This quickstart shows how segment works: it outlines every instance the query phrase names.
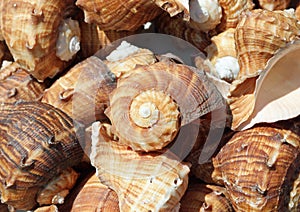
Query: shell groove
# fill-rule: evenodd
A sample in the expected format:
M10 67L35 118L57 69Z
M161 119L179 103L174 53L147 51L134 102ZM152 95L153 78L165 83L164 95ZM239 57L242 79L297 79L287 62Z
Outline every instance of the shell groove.
M73 122L66 114L50 105L39 102L19 102L14 104L2 103L0 107L0 132L1 138L0 143L1 158L0 179L1 201L6 203L16 209L29 210L36 206L36 195L51 179L60 174L63 169L77 164L81 159L83 152L78 142L73 126Z

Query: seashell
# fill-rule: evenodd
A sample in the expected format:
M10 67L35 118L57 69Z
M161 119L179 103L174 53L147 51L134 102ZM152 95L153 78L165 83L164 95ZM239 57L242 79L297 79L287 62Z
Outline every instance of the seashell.
M193 28L200 31L207 32L216 28L217 25L220 24L222 15L222 9L220 5L219 4L218 0L204 0L206 1L200 0L191 0L189 4L190 4L190 14L191 18L188 25Z
M72 67L67 73L54 82L52 86L45 91L41 101L52 105L55 107L59 108L75 120L86 125L96 120L105 119L104 112L105 108L109 105L109 100L108 95L116 86L115 78L114 76L100 59L94 56L91 56Z
M234 28L238 25L240 15L245 12L250 11L254 8L254 4L252 0L218 0L219 4L222 8L223 13L220 25L216 27L218 31L224 31L229 28Z
M33 211L35 212L58 212L59 211L56 205L52 205L48 206L43 206L38 208Z
M296 40L288 44L283 48L275 53L275 56L270 59L262 72L258 75L237 81L232 84L231 92L229 97L229 104L232 114L232 129L241 130L249 128L257 123L266 122L270 123L280 120L285 120L299 116L299 101L293 101L299 98L300 94L300 86L298 77L299 73L298 66L300 65L297 59L300 51L300 40Z
M48 77L52 78L69 64L66 60L68 61L76 54L80 47L80 30L77 21L69 18L69 11L75 6L73 0L61 1L57 0L43 1L33 0L35 1L22 0L24 1L3 1L2 3L0 21L2 34L15 61L21 65L21 67L29 71L34 77L40 81L44 80Z
M244 131L238 132L231 139L221 150L213 160L215 169L213 173L213 179L217 182L224 185L228 193L227 197L229 198L235 211L299 211L299 204L300 189L299 182L300 177L299 172L299 146L300 142L299 133L299 124L296 134L288 128L276 127L269 125L262 125Z
M181 13L183 13L183 19L185 20L189 20L190 18L190 11L189 0L154 0L157 5L164 10L171 16L169 17L173 17Z
M113 132L119 137L119 142L128 146L137 151L151 151L160 149L172 142L179 130L179 128L220 107L224 104L222 96L214 86L206 77L203 71L196 71L196 68L170 62L158 62L152 65L137 67L128 77L118 80L117 88L110 94L110 105L105 112L113 125Z
M92 142L92 152L90 156L92 164L97 170L97 175L102 183L106 185L117 193L119 202L120 211L170 211L177 206L187 187L188 183L189 166L179 162L176 156L169 151L166 152L138 153L125 146L121 145L116 141L117 137L112 133L110 125L97 122L93 123Z
M185 212L194 212L215 211L219 211L228 212L233 211L232 207L229 201L224 194L226 191L224 187L217 186L195 182L194 182L190 184L187 190L182 198L180 202L181 203L180 210L180 211Z
M80 21L81 37L81 46L80 57L84 59L93 55L100 49L105 47L115 41L120 39L140 32L140 30L139 29L135 31L117 31L113 30L105 31L101 30L101 28L95 24L88 24L82 21L81 23Z
M287 8L288 8L289 4L290 4L291 0L258 0L259 7L264 9L272 11L277 10L283 10Z
M63 204L66 196L69 194L70 188L71 190L74 186L78 178L79 174L71 168L70 167L64 170L63 170L61 174L46 185L37 195L37 201L40 205L59 204Z
M143 0L135 0L121 1L117 0L109 1L105 1L99 0L93 1L77 0L76 5L84 11L84 21L89 24L93 23L98 25L101 29L106 31L109 30L123 30L134 31L147 22L152 20L159 15L162 11L153 1Z
M125 41L122 41L120 45L107 56L106 55L106 60L104 60L104 62L112 73L119 79L119 78L128 76L128 74L130 74L132 70L138 66L145 65L149 65L153 64L157 61L155 56L153 52L147 49L137 47Z
M275 53L278 49L284 47L289 42L296 39L299 35L300 24L297 21L294 15L284 11L272 11L257 9L246 13L241 16L241 20L236 28L235 34L235 38L238 60L239 60L240 68L239 78L249 75L254 75L261 70L265 68L267 62Z
M216 35L211 38L212 43L204 49L207 54L207 60L208 58L214 67L212 74L217 77L231 83L235 79L236 79L239 72L239 66L238 62L234 36L235 30L234 28L229 28L223 32Z
M300 3L298 3L298 5L296 7L295 11L295 15L297 20L300 21Z
M97 211L109 212L113 211L118 212L119 210L119 203L117 194L106 186L100 182L100 181L96 174L93 174L86 182L82 188L77 195L74 201L70 210L71 212L90 211Z
M9 65L1 69L0 74L0 102L10 102L12 103L20 100L27 101L31 101L38 100L41 98L46 87L46 83L41 83L31 77L31 76L26 70L22 69L18 63L14 62Z
M174 36L180 38L189 42L199 49L199 50L204 52L204 50L210 43L211 42L209 37L208 37L207 33L194 29L189 26L187 22L183 21L182 18L178 17L174 17L172 18L165 14L164 14L160 16L159 17L156 23L158 32Z
M1 155L0 159L2 166L0 170L0 180L1 202L5 203L16 209L26 210L33 209L37 204L36 195L53 179L60 174L62 170L75 165L80 162L83 152L78 142L77 137L79 131L75 134L72 120L64 113L50 105L35 101L36 102L18 102L13 104L7 103L2 103L0 107L0 117Z

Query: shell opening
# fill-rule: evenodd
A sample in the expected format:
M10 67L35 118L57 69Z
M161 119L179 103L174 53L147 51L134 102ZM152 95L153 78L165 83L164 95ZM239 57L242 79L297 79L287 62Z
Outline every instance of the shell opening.
M59 33L58 38L56 44L56 56L60 58L60 59L64 61L68 61L72 59L72 58L80 49L80 29L78 21L69 18L63 20L59 27Z

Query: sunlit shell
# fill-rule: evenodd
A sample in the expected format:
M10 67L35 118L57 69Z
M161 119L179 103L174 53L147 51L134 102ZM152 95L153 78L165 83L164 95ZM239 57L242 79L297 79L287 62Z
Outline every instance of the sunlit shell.
M19 100L30 101L36 100L40 100L46 87L46 83L41 83L32 78L28 72L20 67L16 62L11 63L11 64L0 70L0 102L15 102Z
M51 182L46 185L37 195L37 201L40 205L59 204L63 204L66 196L68 195L70 191L74 186L78 177L80 175L71 168L66 168L68 169L63 170L61 174L57 177L56 178L51 180Z
M235 28L239 20L239 17L243 12L248 11L253 9L255 5L254 4L252 0L219 0L219 3L222 8L223 12L221 23L218 27L218 30L223 31L229 28Z
M219 4L218 0L190 0L190 14L191 18L189 22L189 26L196 29L200 31L207 32L215 29L217 25L221 22L222 13L222 9L220 5Z
M117 31L113 30L105 31L101 30L101 28L95 24L88 24L82 21L83 22L80 22L81 35L82 35L80 43L81 50L80 52L80 56L84 59L93 55L100 49L121 38L135 34L139 32L139 30L131 32L132 31Z
M68 10L75 6L73 0L60 1L58 0L28 1L30 0L19 1L13 0L15 1L3 1L1 9L0 23L2 34L15 61L19 63L24 68L28 70L34 77L40 81L42 81L48 77L53 77L67 66L67 62L61 60L57 55L57 46L60 46L62 42L67 42L66 44L71 50L74 46L75 48L74 54L78 49L78 39L80 35L75 35L69 38L68 34L72 34L80 31L75 27L76 31L72 32L73 27L67 27L59 28L65 21L70 22L68 17L64 17L68 15ZM62 58L65 60L70 59L69 58Z
M213 160L215 169L213 173L213 177L216 182L223 184L226 188L228 193L228 197L236 211L299 211L299 203L300 189L299 182L300 178L299 171L300 160L299 147L300 143L299 132L299 125L293 127L297 131L290 131L292 125L286 129L269 126L260 126L236 133L233 137L221 150Z
M267 62L275 53L278 49L285 46L289 42L297 38L300 32L300 25L293 14L285 11L271 11L258 9L243 14L235 32L235 38L238 60L239 60L240 70L239 77L256 74L261 70L265 68Z
M116 193L100 182L100 181L96 174L93 174L87 181L77 195L74 201L73 202L72 207L70 210L71 212L94 211L111 212L118 212L119 210L118 197Z
M41 101L47 103L59 108L71 117L84 124L88 124L96 120L105 119L104 112L105 108L109 105L108 95L116 86L115 78L100 59L94 56L88 58L77 64L73 67L64 75L54 82L52 86L46 90Z
M289 44L284 48L277 52L269 61L265 69L257 76L249 77L233 83L229 99L230 106L233 118L232 127L234 129L247 129L257 123L266 122L275 122L279 120L284 120L295 117L300 114L300 102L295 100L300 98L299 64L300 42L298 40Z
M93 166L97 168L97 175L102 183L114 190L117 194L119 199L119 205L120 211L170 211L178 204L186 189L188 184L188 179L189 167L179 161L176 156L169 151L165 152L144 153L140 154L132 150L125 146L119 144L115 139L117 139L111 132L110 125L100 125L100 123L94 123L93 126L91 162Z
M109 1L97 0L93 1L77 0L76 5L82 9L84 13L85 22L90 24L93 23L99 25L102 30L126 30L133 31L137 30L140 26L153 19L163 11L153 1L143 0L129 0L125 1L121 0L115 0Z
M190 14L189 9L190 11L189 4L189 0L154 0L157 5L164 10L172 17L173 17L181 13L183 13L183 19L185 20L189 20L190 18Z
M38 192L65 169L78 163L81 159L83 152L78 142L77 137L73 125L73 121L64 113L58 109L46 104L35 102L19 102L14 104L2 103L0 107L0 114L1 158L0 181L1 201L17 209L28 210L36 206L36 196Z
M180 207L180 211L185 212L197 212L214 211L231 212L233 211L232 207L230 203L227 199L224 194L226 191L224 187L216 186L205 184L193 182L194 183L190 183L188 188L185 194L182 198L180 202L181 203Z
M118 80L117 88L110 94L110 105L105 112L112 123L114 132L119 138L119 142L127 145L136 150L151 151L163 148L173 140L178 132L180 126L183 126L216 109L223 105L223 98L213 84L208 81L203 71L196 71L196 69L191 67L170 62L159 62L152 65L137 67L128 77Z
M180 38L189 42L199 49L200 51L204 51L205 48L210 44L210 40L207 34L203 32L194 29L188 26L187 22L183 21L182 18L178 17L174 17L172 18L165 14L162 14L157 20L157 26L158 32L174 36Z
M289 4L290 4L291 0L258 0L259 6L261 8L273 11L274 10L283 10L287 8L288 8Z

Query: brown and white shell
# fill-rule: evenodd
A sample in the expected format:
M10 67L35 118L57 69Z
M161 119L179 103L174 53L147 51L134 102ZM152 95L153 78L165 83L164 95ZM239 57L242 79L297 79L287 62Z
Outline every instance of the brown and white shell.
M300 64L298 59L300 51L300 40L296 40L290 43L284 48L276 52L274 57L269 60L266 67L261 71L259 75L255 75L233 83L232 86L229 98L229 104L232 114L232 128L240 130L249 128L257 123L266 122L275 122L279 120L285 120L296 117L300 114L299 107L299 101L294 101L300 97L299 70L298 68Z
M26 210L33 209L37 204L36 196L50 181L60 174L62 170L75 165L80 162L83 152L77 138L78 133L75 132L73 125L73 120L69 118L66 114L50 105L36 101L34 102L18 102L13 104L7 103L2 103L0 107L0 133L1 139L0 145L1 157L0 182L1 202L5 203L16 209Z
M262 125L243 131L236 133L232 138L221 150L213 160L214 167L213 178L216 182L220 183L226 187L228 193L228 197L236 211L299 211L299 205L300 187L299 158L300 154L299 147L300 143L299 132L299 116L297 123L293 122L285 127L277 127L270 125Z
M291 1L292 0L258 0L259 7L264 9L273 11L276 10L282 10L287 9Z
M34 79L26 70L22 69L18 63L14 62L0 70L0 102L15 102L21 100L25 101L29 101L40 100L46 87L46 83L41 83Z
M44 0L40 1L36 0L32 1L27 0L19 1L13 0L15 1L2 1L0 21L1 30L2 34L15 61L21 65L21 67L29 71L34 77L40 81L42 81L48 77L52 78L66 67L67 63L79 49L80 33L78 22L69 18L69 11L75 6L73 0L59 1L61 0Z
M102 124L97 122L93 123L92 152L90 157L93 166L96 167L97 175L102 183L106 185L117 193L119 201L119 205L120 211L170 211L177 206L187 187L188 181L189 166L180 162L176 156L169 151L166 152L138 153L119 143L116 136L111 131L111 126L107 124Z
M134 31L147 22L150 21L163 12L155 3L154 1L144 0L115 0L109 1L97 0L93 1L77 0L76 5L84 11L84 18L85 22L90 24L93 23L97 24L103 30L123 30Z
M116 87L116 82L114 76L100 59L94 56L91 56L72 67L67 73L54 82L52 86L45 91L41 101L50 104L55 107L59 108L75 120L86 125L98 120L105 119L104 111L109 104L108 94Z
M227 192L226 194L226 189L224 187L206 184L195 182L191 182L193 183L190 183L188 188L185 193L180 202L180 212L198 212L213 211L232 212L233 210L229 200L226 198Z
M183 19L187 21L190 19L190 14L189 10L190 10L189 4L189 0L154 0L157 5L164 10L171 16L169 17L173 17L179 14L183 14Z
M224 106L223 98L217 89L207 78L204 72L189 66L173 63L175 62L158 62L151 65L138 67L132 71L129 76L119 79L117 83L117 87L110 95L110 105L105 112L112 123L113 132L119 137L119 143L129 146L133 149L139 151L152 151L161 149L173 141L179 131L180 127L185 125L216 109Z

